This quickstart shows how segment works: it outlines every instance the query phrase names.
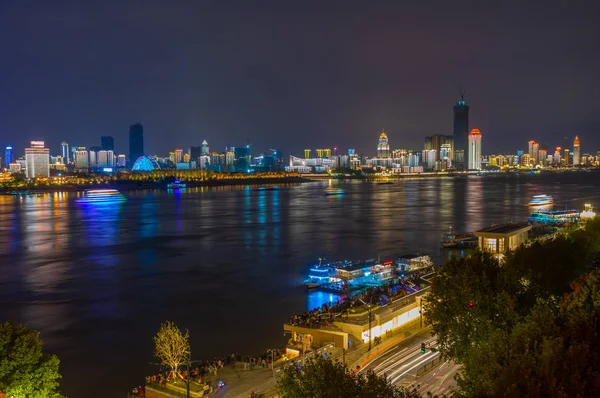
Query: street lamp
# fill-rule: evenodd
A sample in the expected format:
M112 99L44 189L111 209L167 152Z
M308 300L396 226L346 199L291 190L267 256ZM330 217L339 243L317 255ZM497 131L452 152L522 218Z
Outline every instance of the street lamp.
M273 377L275 377L274 366L274 349L270 349L266 351L271 353L271 368Z
M372 334L371 323L372 319L371 312L370 304L367 304L366 302L359 298L359 299L363 304L367 306L369 322L369 346L368 350L370 351L372 347Z

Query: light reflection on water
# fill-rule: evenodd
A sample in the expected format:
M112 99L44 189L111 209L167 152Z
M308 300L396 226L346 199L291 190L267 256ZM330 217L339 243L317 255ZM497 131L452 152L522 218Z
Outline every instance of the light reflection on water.
M458 231L468 231L509 220L526 220L530 209L526 206L532 195L543 192L553 196L559 209L568 206L580 209L586 201L600 206L600 182L596 173L575 173L562 175L413 179L386 185L335 181L289 186L270 191L258 191L248 187L189 188L175 191L124 191L129 201L113 206L83 207L73 204L76 194L61 193L19 198L0 195L0 319L15 319L41 331L46 347L60 356L66 396L118 396L152 370L152 337L161 322L169 319L190 330L194 356L201 360L234 351L253 354L283 343L282 324L292 315L340 298L333 293L306 292L301 285L310 264L325 256L329 261L392 257L420 250L431 255L435 262L444 261L452 252L439 250L440 236L451 225ZM324 197L326 185L345 188L346 196ZM112 380L90 391L89 384L100 375Z

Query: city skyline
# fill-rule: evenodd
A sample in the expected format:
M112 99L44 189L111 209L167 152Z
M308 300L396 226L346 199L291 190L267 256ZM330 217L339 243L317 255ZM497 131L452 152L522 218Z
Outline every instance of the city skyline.
M385 4L371 5L349 1L342 7L307 2L295 6L278 3L255 9L241 2L236 6L194 2L175 7L148 3L142 10L127 2L105 2L103 7L92 5L35 2L3 4L0 22L10 62L0 66L4 82L0 106L0 132L19 153L32 140L43 140L53 149L63 141L92 145L101 136L113 136L117 152L127 153L128 126L137 121L144 123L147 153L159 153L163 148L197 146L205 138L215 149L249 142L256 148L276 147L287 153L300 154L305 146L354 148L365 154L371 149L370 135L383 125L399 147L418 148L424 136L452 134L452 106L459 98L459 87L467 90L466 100L471 107L470 124L486 132L486 144L500 154L519 148L522 135L553 147L565 136L578 136L590 148L600 148L600 124L596 111L600 104L593 88L600 85L597 74L600 55L590 51L599 32L590 8L570 7L568 14L558 12L560 7L539 7L519 2L503 2L499 7L476 5L459 7L442 1L438 6ZM132 32L130 26L146 26L143 32ZM466 23L455 23L457 11Z

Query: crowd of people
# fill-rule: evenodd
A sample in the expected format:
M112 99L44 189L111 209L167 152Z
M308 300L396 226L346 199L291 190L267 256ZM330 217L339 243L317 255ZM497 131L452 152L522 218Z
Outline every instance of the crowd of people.
M242 356L237 353L215 358L212 360L199 362L193 361L189 374L185 365L178 371L179 375L174 375L171 370L161 369L157 374L146 377L146 384L154 384L165 385L168 380L178 379L182 378L186 380L191 376L191 380L198 383L203 384L205 380L213 376L218 376L219 370L229 365L238 366L239 370L251 370L259 368L270 368L272 360L276 361L285 355L285 349L276 349L271 353L270 351L260 356Z

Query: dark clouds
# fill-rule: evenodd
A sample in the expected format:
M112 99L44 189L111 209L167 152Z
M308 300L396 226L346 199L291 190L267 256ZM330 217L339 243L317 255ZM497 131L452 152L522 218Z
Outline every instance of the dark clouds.
M580 134L583 152L600 150L600 48L599 7L593 2L518 1L488 2L425 1L404 5L397 1L86 1L4 1L0 3L0 145L13 144L20 152L29 139L45 138L56 153L63 138L73 145L98 145L100 135L113 135L118 152L127 153L127 126L138 121L144 123L147 152L165 154L174 148L200 144L205 138L214 149L251 142L257 150L276 148L299 154L304 147L352 147L374 155L379 129L385 127L393 147L421 148L424 135L452 132L452 106L458 95L458 85L466 87L472 123L484 133L484 152L514 152L531 138L554 145L562 144L562 136Z

